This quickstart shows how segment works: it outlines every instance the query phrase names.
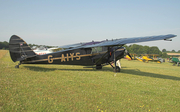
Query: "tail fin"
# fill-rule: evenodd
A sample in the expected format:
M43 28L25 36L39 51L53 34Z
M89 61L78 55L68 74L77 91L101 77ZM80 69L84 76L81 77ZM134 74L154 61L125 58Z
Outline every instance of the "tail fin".
M14 62L19 61L21 61L31 57L35 57L36 55L34 52L28 45L24 40L19 37L15 35L12 35L9 41L9 50L11 58Z

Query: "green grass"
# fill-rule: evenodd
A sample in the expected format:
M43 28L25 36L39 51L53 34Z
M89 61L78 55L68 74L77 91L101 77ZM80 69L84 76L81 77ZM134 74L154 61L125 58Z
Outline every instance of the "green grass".
M19 69L13 68L18 63L13 63L11 60L8 52L5 53L0 60L0 111L55 111L59 112L68 111L93 111L109 112L116 111L154 111L156 112L173 111L175 112L180 111L180 67L176 66L172 66L172 64L168 63L145 63L137 61L130 61L123 59L121 60L122 68L121 73L114 73L110 66L103 67L102 71L89 68L83 68L82 66L62 65L20 65ZM4 52L6 51L0 51L0 53Z

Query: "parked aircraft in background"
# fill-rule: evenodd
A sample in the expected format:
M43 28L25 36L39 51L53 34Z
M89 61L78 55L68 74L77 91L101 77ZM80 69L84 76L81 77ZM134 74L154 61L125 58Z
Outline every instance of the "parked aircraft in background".
M171 60L168 62L173 63L174 66L177 64L178 67L180 63L180 60L177 58L173 57L169 59Z
M143 62L148 62L146 63L151 62L155 62L160 63L164 62L164 59L155 57L159 55L155 54L141 54L141 57L137 57L137 55L135 54L131 54L132 58L132 60L137 60ZM129 60L131 60L131 58L127 55L124 57ZM153 56L154 57L149 57L149 56Z
M150 57L146 55L147 56L143 56L142 59L143 60L145 60L143 61L148 63L149 61L152 62L163 63L159 60L154 58L150 58Z
M38 49L32 50L38 55L42 55L52 53L56 51L57 50L59 49L57 48L48 48L40 49L36 48Z

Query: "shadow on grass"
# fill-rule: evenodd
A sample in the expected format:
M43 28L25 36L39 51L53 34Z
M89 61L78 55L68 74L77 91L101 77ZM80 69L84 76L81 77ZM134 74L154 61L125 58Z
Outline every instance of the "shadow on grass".
M48 68L36 66L22 66L29 69L30 70L37 71L46 72L58 70L62 70L73 71L104 71L102 70L98 70L91 68L83 68L82 66L82 69L70 69L70 66L68 69L68 66L66 70L66 68Z
M165 79L176 80L180 80L180 77L172 76L168 75L156 74L157 73L144 72L139 70L129 69L124 69L126 70L122 70L122 74L123 73L134 75L143 76L157 78Z
M75 69L69 69L71 68L67 66L67 70L66 68L49 68L37 66L22 66L30 70L37 71L45 72L59 70L75 71L112 71L113 73L113 68L109 67L104 67L100 70L96 70L96 69L89 66L90 67L85 67L84 69L82 65L82 68L83 69L77 69L73 68ZM121 68L125 68L127 67L123 67Z
M156 74L157 73L144 72L139 70L131 69L122 69L121 72L122 73L124 73L134 75L143 76L157 78L165 79L176 80L180 80L180 77L172 76L168 75ZM58 70L62 70L73 71L112 71L113 73L113 69L109 67L103 67L103 68L102 70L98 70L91 68L74 69L71 69L67 67L67 69L63 68L48 68L36 66L24 66L24 67L29 69L30 70L37 71L46 72ZM123 68L125 67L121 67Z

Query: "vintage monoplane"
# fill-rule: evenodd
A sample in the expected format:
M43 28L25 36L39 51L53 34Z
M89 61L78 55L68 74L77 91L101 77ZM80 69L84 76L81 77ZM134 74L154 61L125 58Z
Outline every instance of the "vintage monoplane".
M42 55L37 55L28 45L25 41L18 36L14 35L12 35L9 41L9 50L11 58L14 62L19 61L19 64L14 67L19 69L19 65L24 64L55 64L72 65L95 66L96 69L102 69L102 66L110 64L114 70L116 72L120 72L120 67L116 66L116 61L124 57L125 52L127 54L131 57L123 45L131 43L143 42L159 40L167 40L171 41L171 38L176 37L176 35L170 34L167 35L151 36L142 37L126 38L110 40L99 41L95 41L83 43L81 43L69 45L58 47L59 51ZM114 61L114 66L110 63Z
M180 63L180 60L177 58L173 57L171 58L170 58L169 62L174 64L172 65L175 66L177 64L178 67Z

